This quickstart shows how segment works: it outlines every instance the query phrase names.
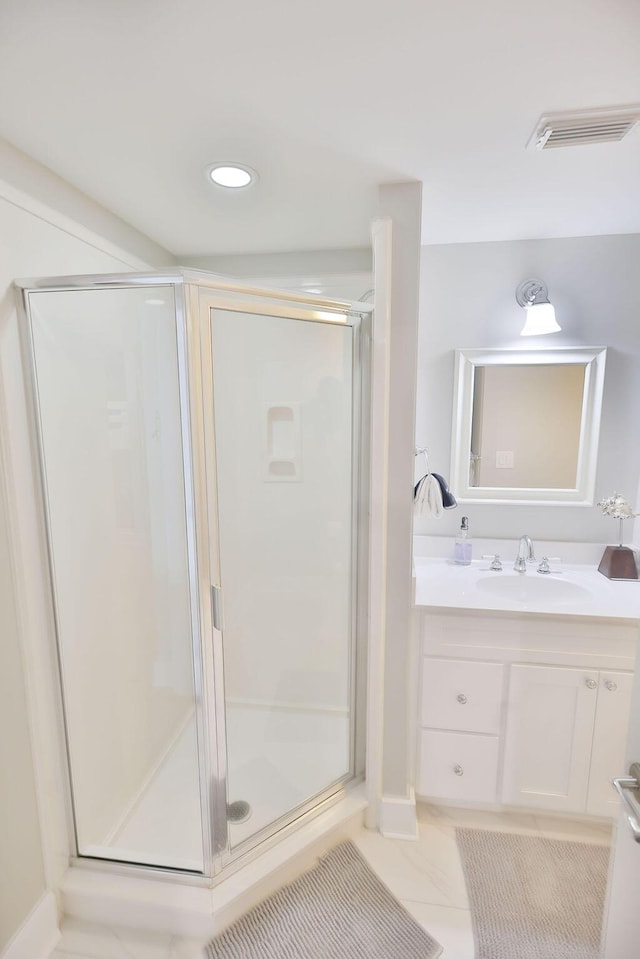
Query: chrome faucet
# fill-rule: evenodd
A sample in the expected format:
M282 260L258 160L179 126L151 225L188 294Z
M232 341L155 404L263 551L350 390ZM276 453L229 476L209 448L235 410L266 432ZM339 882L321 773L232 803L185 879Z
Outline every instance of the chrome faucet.
M527 535L523 535L520 539L517 556L513 566L514 570L520 573L526 573L527 562L535 562L534 549L531 538Z

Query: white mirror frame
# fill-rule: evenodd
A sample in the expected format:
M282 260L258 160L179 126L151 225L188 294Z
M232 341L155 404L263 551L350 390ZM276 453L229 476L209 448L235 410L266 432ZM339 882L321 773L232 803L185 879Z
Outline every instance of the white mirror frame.
M606 356L606 347L544 350L456 350L453 407L451 466L451 488L459 502L525 505L560 505L593 506ZM577 487L572 489L473 487L469 485L469 475L475 367L479 366L518 365L585 364L585 376L577 473Z

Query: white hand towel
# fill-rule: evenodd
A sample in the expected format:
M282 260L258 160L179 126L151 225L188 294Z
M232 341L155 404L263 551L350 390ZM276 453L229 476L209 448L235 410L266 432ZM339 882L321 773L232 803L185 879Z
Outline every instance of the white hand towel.
M420 517L440 517L444 511L443 500L440 485L433 475L427 474L421 482L414 503L414 515Z

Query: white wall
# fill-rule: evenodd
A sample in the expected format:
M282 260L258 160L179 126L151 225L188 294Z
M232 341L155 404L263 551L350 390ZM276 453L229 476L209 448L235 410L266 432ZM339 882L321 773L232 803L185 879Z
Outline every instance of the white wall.
M370 248L349 248L340 249L291 252L201 256L181 256L180 261L183 266L228 276L248 278L255 277L295 277L294 288L303 287L308 283L313 283L313 277L352 276L360 274L372 274L372 254Z
M432 470L449 475L453 380L453 351L458 348L548 348L607 345L608 349L595 501L617 490L635 503L640 472L640 443L636 440L640 393L640 345L636 275L640 264L640 235L629 235L422 247L416 445L429 447ZM469 515L472 534L516 539L525 532L536 538L614 543L617 525L594 507L468 505L445 513L441 519L421 519L415 523L415 532L453 536L463 512ZM514 297L516 284L532 275L546 281L562 332L525 341L519 335L525 318ZM625 538L632 539L630 524Z
M8 511L4 483L0 484L0 802L0 953L45 890L44 869L29 726L19 639L19 631L7 520ZM0 470L3 477L5 468L0 451Z
M382 185L379 197L379 216L391 219L392 238L390 311L391 315L389 351L389 442L387 472L387 502L386 595L383 763L383 792L388 796L409 798L412 777L413 723L411 694L413 690L414 654L411 613L411 485L416 386L415 346L418 322L420 231L422 208L422 184L415 182Z
M156 269L175 264L175 258L166 250L24 153L18 150L0 137L0 194L5 200L55 226L58 231L83 240L84 244L94 248L99 254L106 253L113 257L101 272ZM13 236L13 240L24 255L28 253L28 240L19 233ZM66 263L65 270L74 271L74 258L60 258L57 262ZM23 266L28 266L30 260L28 254L21 259ZM22 275L47 275L43 272Z
M170 255L102 208L5 143L0 143L0 456L8 497L0 496L0 714L0 863L0 950L16 932L45 889L63 870L67 851L61 838L60 777L55 730L50 730L50 767L35 769L29 742L46 726L41 712L56 700L44 671L54 674L44 646L52 639L46 571L43 567L37 493L33 481L33 461L29 440L29 422L24 399L13 282L17 277L92 272L121 272L170 262ZM42 832L48 837L43 856L41 845Z
M214 312L213 349L221 576L224 593L225 656L225 692L230 701L261 705L347 712L349 703L350 647L351 435L352 343L350 330L338 325L305 323L282 318L241 315L222 310Z
M373 283L372 253L370 249L339 249L271 254L257 254L199 257L181 257L181 266L204 270L228 277L236 277L254 286L307 292L338 299L357 300L372 291Z

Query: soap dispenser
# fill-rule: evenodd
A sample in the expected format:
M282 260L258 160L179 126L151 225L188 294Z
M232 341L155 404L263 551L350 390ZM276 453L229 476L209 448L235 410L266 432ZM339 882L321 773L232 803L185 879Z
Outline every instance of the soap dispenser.
M454 562L459 565L470 565L472 560L472 544L469 529L468 517L463 516L458 534L455 541L454 554Z

